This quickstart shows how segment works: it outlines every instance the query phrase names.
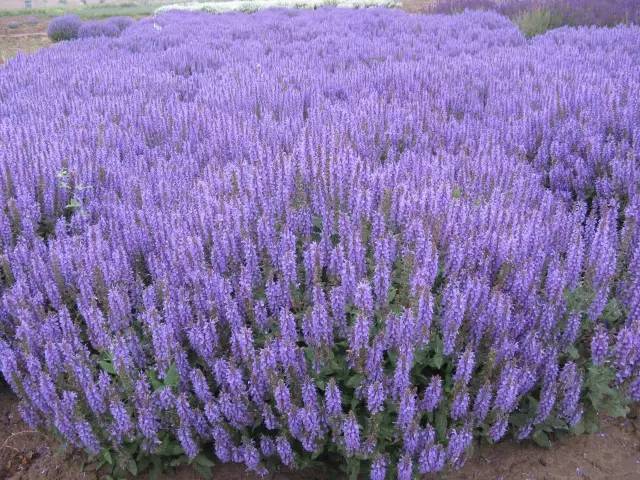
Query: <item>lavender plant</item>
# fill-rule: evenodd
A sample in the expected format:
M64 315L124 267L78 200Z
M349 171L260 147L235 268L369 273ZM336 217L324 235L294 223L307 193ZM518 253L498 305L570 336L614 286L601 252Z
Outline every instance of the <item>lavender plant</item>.
M548 445L555 434L597 429L597 413L625 415L629 400L639 400L640 384L640 28L562 29L526 41L509 19L495 13L468 12L458 16L410 15L400 11L323 9L315 11L267 11L249 15L166 14L136 22L119 36L69 43L9 61L0 74L0 269L0 370L20 399L22 416L32 427L53 430L70 444L84 449L117 474L188 462L204 472L213 462L240 462L261 475L274 463L296 467L337 459L352 477L367 471L372 479L401 478L461 466L475 437L494 442L509 436Z
M66 40L72 40L77 38L79 29L82 23L79 17L75 15L69 14L52 19L47 28L47 34L50 39L55 42Z

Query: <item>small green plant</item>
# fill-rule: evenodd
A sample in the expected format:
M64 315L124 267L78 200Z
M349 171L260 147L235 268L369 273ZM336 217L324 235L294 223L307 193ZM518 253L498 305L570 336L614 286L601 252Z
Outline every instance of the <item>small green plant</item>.
M82 193L87 190L91 189L91 186L84 185L76 183L76 181L73 174L69 172L66 168L62 168L56 175L58 182L58 187L69 192L70 197L64 208L66 217L69 217L75 213L84 214L82 198Z
M541 8L535 10L527 11L521 14L516 20L516 22L525 36L529 38L544 33L549 30L560 27L563 23L561 16L557 13L545 8Z

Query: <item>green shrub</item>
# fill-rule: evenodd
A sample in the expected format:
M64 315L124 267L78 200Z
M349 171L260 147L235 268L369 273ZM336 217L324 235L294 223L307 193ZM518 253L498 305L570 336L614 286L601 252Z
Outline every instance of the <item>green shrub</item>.
M561 15L548 9L542 8L524 12L517 17L516 22L525 36L530 37L544 33L549 30L562 26L563 22Z

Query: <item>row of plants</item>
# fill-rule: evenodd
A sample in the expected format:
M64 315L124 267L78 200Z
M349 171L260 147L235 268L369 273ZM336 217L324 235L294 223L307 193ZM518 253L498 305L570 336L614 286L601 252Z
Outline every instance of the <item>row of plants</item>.
M116 16L101 20L83 20L75 14L67 14L52 19L49 23L47 31L47 35L53 42L73 40L80 38L109 37L117 37L126 29L134 23L133 18L126 16Z

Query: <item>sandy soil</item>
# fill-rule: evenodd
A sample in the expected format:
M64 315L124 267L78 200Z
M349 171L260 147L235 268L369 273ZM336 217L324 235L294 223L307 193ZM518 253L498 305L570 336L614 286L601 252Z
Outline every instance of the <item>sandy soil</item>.
M19 52L30 53L50 44L50 42L46 35L46 30L48 22L47 18L32 16L11 16L9 17L0 17L0 64L15 56ZM0 0L1 5L6 0Z
M443 480L640 480L640 419L618 420L604 419L602 432L596 434L564 438L555 442L551 449L542 449L529 442L519 444L512 442L478 448L462 470L437 476ZM15 397L5 390L0 393L0 480L97 480L96 473L83 471L83 456L81 452L65 449L53 438L30 430L24 425L19 416ZM220 465L213 469L215 480L258 480L255 476L247 473L239 465ZM334 474L330 476L318 471L278 472L270 476L271 480L339 480ZM201 478L187 467L174 473L164 475L158 480L195 480Z
M424 11L430 6L435 3L436 0L402 0L402 5L404 9L412 13Z

